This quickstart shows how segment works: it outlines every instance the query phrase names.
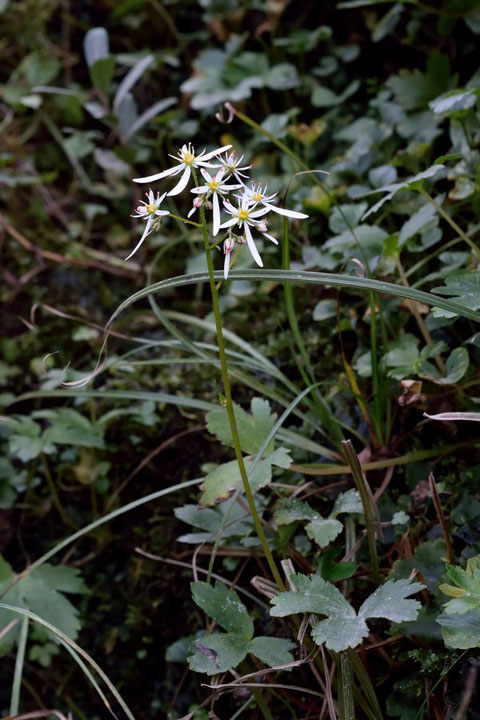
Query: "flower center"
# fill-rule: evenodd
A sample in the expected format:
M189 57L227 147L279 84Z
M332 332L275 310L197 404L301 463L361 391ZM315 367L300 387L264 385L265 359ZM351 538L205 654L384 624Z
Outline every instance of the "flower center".
M219 184L217 181L213 180L213 181L209 183L209 186L212 191L216 191L218 189L219 185Z
M247 220L247 219L249 215L248 210L244 209L240 209L238 215L239 219L244 221Z
M183 161L187 164L191 164L194 162L195 158L194 154L189 151L183 154Z
M149 214L153 214L156 210L156 206L155 205L151 203L146 206L146 209Z
M263 197L262 194L258 193L255 193L253 196L253 200L257 202L258 202L263 199L261 198Z

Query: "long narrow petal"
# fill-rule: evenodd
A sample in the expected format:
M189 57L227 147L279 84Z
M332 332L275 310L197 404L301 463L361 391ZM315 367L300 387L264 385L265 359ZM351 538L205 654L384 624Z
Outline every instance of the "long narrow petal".
M210 187L207 185L203 186L201 186L194 188L193 188L189 191L196 194L201 193L205 193L209 191L210 191Z
M170 168L166 170L156 174L149 176L138 178L134 178L133 181L137 183L147 183L155 181L176 173L180 170L183 164L178 166Z
M307 214L301 213L296 211L288 210L266 203L265 206L267 209L272 211L280 215L293 218L301 219L305 219L309 217Z
M250 227L244 222L244 227L245 235L249 249L255 262L261 267L263 267L263 263L261 258L255 245L251 234Z
M213 235L214 237L218 234L220 226L220 210L218 197L217 193L213 193Z
M269 234L265 232L261 234L273 242L277 245L278 245L278 241L276 238Z
M253 212L249 212L249 218L255 219L261 217L265 215L269 212L270 208L268 207L264 207L263 209L257 210Z
M226 252L225 254L224 263L224 279L227 280L230 266L230 252Z
M183 174L180 180L177 184L168 194L170 196L178 195L184 190L187 185L190 178L191 172L191 168L187 165Z
M202 153L199 158L198 158L201 163L210 159L218 155L224 151L229 149L233 146L230 143L229 145L223 146L222 147L205 154Z
M155 215L161 217L161 216L165 216L170 214L169 211L163 210L158 210L158 208L155 212Z
M150 216L147 221L143 234L140 240L137 244L134 249L124 261L128 261L137 251L143 243L148 234L149 234L153 220L153 216Z
M232 226L238 222L238 218L236 215L235 217L228 220L223 223L219 226L219 229L224 229Z
M216 173L215 178L214 178L217 183L221 183L221 182L226 171L226 168L223 167Z

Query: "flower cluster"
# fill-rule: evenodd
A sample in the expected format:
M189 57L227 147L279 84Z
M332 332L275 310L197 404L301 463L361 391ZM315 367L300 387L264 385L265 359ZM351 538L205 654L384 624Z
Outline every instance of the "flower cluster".
M137 251L149 233L155 229L158 217L170 214L158 208L166 195L171 196L180 194L187 186L192 176L198 181L196 170L200 171L204 184L191 188L191 193L195 195L188 218L201 206L205 209L212 210L213 220L212 234L215 238L222 229L227 231L223 240L224 262L224 276L227 280L230 267L230 257L236 243L247 245L255 262L262 268L263 264L252 234L253 229L272 242L278 244L277 240L267 232L267 222L265 217L270 211L289 218L304 219L309 215L275 206L277 193L267 194L267 188L250 182L250 187L246 183L249 179L245 171L250 170L251 165L242 166L243 156L238 159L229 144L209 152L202 151L197 157L194 147L190 145L184 145L176 156L170 156L177 162L174 166L154 175L133 179L138 183L149 183L168 177L181 176L174 188L169 192L155 198L151 189L147 196L149 202L138 206L136 217L146 220L146 225L140 241L127 259ZM221 223L221 205L229 217ZM231 192L237 200L234 205L229 197ZM238 229L234 235L233 228Z

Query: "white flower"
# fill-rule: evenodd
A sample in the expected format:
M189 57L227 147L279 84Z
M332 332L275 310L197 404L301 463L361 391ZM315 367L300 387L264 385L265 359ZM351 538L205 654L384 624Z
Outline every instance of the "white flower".
M217 157L219 164L212 165L212 167L219 168L225 168L230 173L234 175L239 182L243 185L242 178L249 178L242 171L251 169L252 165L241 167L239 167L243 159L244 155L237 159L234 151L229 155L226 151L224 157Z
M193 205L187 216L189 219L197 209L203 204L203 199L198 197L193 200Z
M230 265L230 257L231 253L234 248L234 240L231 238L227 238L224 242L223 249L225 257L224 262L224 277L227 281Z
M142 244L147 236L153 229L152 227L156 217L161 217L169 214L169 211L161 210L158 209L166 195L166 192L161 196L157 193L156 199L152 190L145 194L149 202L141 201L141 204L136 208L137 213L130 216L132 217L141 218L147 221L142 237L134 249L126 259L129 260L136 252Z
M228 199L224 204L225 210L233 217L220 225L220 229L231 227L236 224L243 229L249 249L256 263L263 268L263 262L254 243L250 228L254 227L261 232L266 237L276 244L279 242L273 237L265 232L266 222L259 219L269 212L269 208L264 208L252 211L249 207L249 202L248 197L244 195L239 206L235 208Z
M218 171L213 179L206 169L202 168L201 172L208 185L200 186L191 190L192 193L202 195L206 198L212 196L213 212L213 236L215 237L218 233L220 225L220 215L219 196L226 194L232 190L238 189L243 186L241 184L229 185L222 182L226 169L224 168Z
M251 188L245 187L244 194L248 199L250 206L253 208L260 204L272 211L280 215L293 218L302 219L308 218L308 215L295 211L283 209L271 204L271 201L275 199L278 192L271 195L266 195L266 186L264 190L261 185L253 186Z
M195 151L193 146L184 144L176 156L170 155L178 164L161 172L150 176L132 179L136 183L147 183L155 181L168 176L173 177L183 172L182 176L177 184L168 194L170 196L177 195L181 193L187 185L191 175L191 168L204 167L212 167L207 161L224 151L230 149L231 145L224 146L208 153L202 152L199 156L195 156Z

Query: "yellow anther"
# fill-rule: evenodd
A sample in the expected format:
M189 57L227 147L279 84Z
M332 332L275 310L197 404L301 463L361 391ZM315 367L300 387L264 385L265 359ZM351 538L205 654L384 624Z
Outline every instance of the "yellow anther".
M189 151L183 155L183 159L185 163L190 164L194 162L195 158L194 154Z
M156 210L156 206L153 204L148 204L146 207L148 213L153 214Z
M240 209L239 212L238 216L240 220L247 220L247 219L249 215L248 210L244 209Z
M210 189L214 191L219 187L219 183L217 181L213 180L209 185Z
M253 196L253 200L257 202L258 202L263 199L261 198L263 197L262 194L258 193L255 193Z

